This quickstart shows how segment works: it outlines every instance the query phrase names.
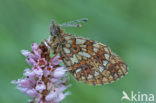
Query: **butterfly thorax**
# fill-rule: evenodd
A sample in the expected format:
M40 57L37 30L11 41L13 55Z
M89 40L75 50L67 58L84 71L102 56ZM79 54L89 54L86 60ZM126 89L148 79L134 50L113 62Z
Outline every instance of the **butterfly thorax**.
M64 33L62 29L61 30L60 26L55 24L55 22L52 22L51 26L50 27L50 37L48 43L48 44L53 51L53 54L56 54L60 52L60 46L61 48L63 41L64 43L63 37Z

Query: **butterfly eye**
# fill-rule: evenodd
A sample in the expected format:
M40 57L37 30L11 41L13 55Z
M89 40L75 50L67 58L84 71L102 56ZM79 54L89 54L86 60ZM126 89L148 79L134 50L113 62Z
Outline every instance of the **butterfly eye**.
M60 31L60 27L56 27L55 32L55 34L58 34Z

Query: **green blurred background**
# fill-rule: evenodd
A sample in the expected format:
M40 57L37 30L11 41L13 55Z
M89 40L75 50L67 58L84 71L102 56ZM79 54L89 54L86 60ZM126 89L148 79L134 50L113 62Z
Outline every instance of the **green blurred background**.
M128 75L118 81L111 84L100 86L91 86L75 81L69 73L70 80L70 84L73 86L68 89L73 94L69 96L61 103L133 103L125 100L122 102L121 99L123 89L129 96L131 91L145 93L153 93L156 97L156 5L156 0L0 0L0 67L0 103L27 103L28 97L15 89L15 85L10 83L11 80L15 80L22 77L23 71L29 65L25 62L25 58L20 54L20 50L25 49L31 49L30 46L33 42L40 42L44 38L48 38L49 30L49 25L52 19L55 19L57 23L62 23L73 20L83 18L87 18L89 19L88 23L83 24L83 28L64 28L67 32L74 33L78 36L86 37L106 44L116 53L127 63L129 67L129 71Z

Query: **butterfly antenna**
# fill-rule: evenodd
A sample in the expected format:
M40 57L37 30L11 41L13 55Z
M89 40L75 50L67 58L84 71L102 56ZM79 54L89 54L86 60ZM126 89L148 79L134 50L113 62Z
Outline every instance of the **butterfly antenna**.
M68 22L61 24L59 25L62 27L78 27L79 28L83 26L79 23L83 22L87 22L89 20L87 19L79 19L77 20L76 20Z

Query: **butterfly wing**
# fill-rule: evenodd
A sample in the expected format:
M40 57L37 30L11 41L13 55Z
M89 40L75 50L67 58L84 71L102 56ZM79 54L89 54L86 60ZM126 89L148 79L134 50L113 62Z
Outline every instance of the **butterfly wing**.
M126 64L121 60L118 56L111 52L110 48L103 44L87 39L73 36L74 35L65 34L63 40L62 46L60 52L60 54L62 58L64 63L67 67L71 73L76 79L76 80L84 82L88 84L95 84L93 85L101 84L105 84L110 83L120 78L126 74L128 72Z

